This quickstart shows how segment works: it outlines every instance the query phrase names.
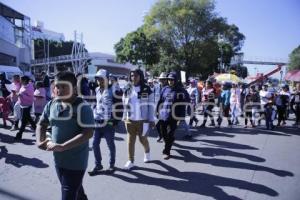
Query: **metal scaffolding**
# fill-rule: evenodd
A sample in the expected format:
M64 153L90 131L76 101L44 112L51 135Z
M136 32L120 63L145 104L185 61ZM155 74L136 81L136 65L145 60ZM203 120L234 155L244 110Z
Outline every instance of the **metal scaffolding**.
M74 31L74 39L71 56L72 58L72 65L73 71L75 74L82 73L82 74L84 73L84 69L87 63L89 55L88 54L85 50L83 40L83 36L82 32L79 36L77 33L77 31ZM79 42L78 40L79 38Z

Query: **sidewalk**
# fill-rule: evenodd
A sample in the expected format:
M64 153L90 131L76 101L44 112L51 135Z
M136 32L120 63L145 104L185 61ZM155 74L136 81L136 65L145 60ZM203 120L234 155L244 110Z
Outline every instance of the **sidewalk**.
M142 147L137 140L136 145L136 154L135 158L137 167L129 172L119 169L112 175L100 175L91 177L86 173L83 185L90 200L141 200L180 200L184 199L191 200L197 200L216 199L220 200L235 199L259 200L263 199L294 200L299 199L300 193L300 130L291 127L292 122L288 121L288 128L279 128L273 131L264 130L263 127L252 129L244 129L242 125L232 128L218 128L192 129L194 137L189 141L182 139L184 135L183 130L179 130L175 133L177 139L172 151L173 158L166 161L162 159L161 153L163 143L157 143L155 133L151 134L150 142L152 162L147 164L143 163L143 156ZM39 150L34 144L34 138L31 133L24 133L24 139L22 143L12 143L15 133L0 128L0 199L39 200L43 199L52 200L60 199L60 186L54 170L52 153ZM126 135L122 126L116 135L116 141L117 155L116 166L121 169L127 160ZM108 152L105 140L101 144L101 149L104 156L103 166L108 167ZM89 167L93 167L94 157L90 150Z

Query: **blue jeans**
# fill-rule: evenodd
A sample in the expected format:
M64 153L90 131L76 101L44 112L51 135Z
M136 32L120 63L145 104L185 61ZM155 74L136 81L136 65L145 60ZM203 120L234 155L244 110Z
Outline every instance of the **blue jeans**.
M113 126L107 124L106 126L99 128L95 128L93 144L93 150L95 158L95 162L96 166L102 166L101 162L102 160L101 152L100 150L100 146L101 138L103 138L104 137L108 146L110 154L110 167L114 167L115 163L116 151L114 139L115 131Z
M87 196L85 195L84 190L82 184L83 177L85 172L84 170L72 170L61 168L60 168L56 166L56 170L59 180L61 184L62 200L87 200Z
M265 111L266 128L268 129L272 129L274 128L273 123L272 115L273 109L271 108L266 108Z

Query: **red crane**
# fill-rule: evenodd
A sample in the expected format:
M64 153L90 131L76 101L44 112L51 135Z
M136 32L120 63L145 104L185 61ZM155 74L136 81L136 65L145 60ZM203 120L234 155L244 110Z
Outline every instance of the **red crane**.
M284 64L281 64L276 67L276 68L269 72L264 75L263 74L260 76L259 76L254 80L247 85L251 85L255 83L264 81L265 80L270 76L279 71L280 71L283 65Z

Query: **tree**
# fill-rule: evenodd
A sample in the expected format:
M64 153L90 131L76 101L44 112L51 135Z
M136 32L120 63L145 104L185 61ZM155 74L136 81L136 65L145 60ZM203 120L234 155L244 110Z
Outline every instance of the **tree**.
M114 46L118 61L123 62L130 62L133 64L137 64L152 65L158 63L159 59L159 47L155 40L153 40L147 37L144 32L142 26L135 31L128 34L123 38Z
M173 58L177 59L176 63L180 64L179 68L193 74L198 73L211 73L217 69L218 59L220 56L220 50L217 39L220 34L224 37L226 43L222 45L223 51L223 58L226 64L230 64L230 59L235 52L239 51L243 43L244 37L239 31L237 26L227 24L226 19L218 16L214 11L215 6L214 1L202 0L160 0L151 9L145 20L145 30L146 34L158 39L160 45L163 51L173 59Z
M289 56L289 64L288 69L291 70L300 69L300 44L298 47L293 50Z
M169 70L182 70L186 71L188 75L200 75L205 78L210 74L218 69L219 59L222 51L222 60L225 65L229 65L232 56L241 49L245 36L239 32L238 26L227 24L226 19L219 16L214 12L215 6L214 1L208 0L159 0L151 9L149 13L145 18L143 26L136 31L128 34L124 39L123 37L115 47L118 58L135 63L138 60L147 60L143 56L147 54L139 55L138 49L151 53L146 55L155 57L155 62L148 62L149 68L156 72L160 71L160 69ZM139 48L136 48L135 37L140 38L140 34L152 43L155 46L148 47L143 40L137 39ZM218 42L218 35L222 35L224 39L222 43ZM154 51L150 50L154 47ZM158 70L152 68L160 68Z

